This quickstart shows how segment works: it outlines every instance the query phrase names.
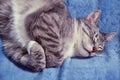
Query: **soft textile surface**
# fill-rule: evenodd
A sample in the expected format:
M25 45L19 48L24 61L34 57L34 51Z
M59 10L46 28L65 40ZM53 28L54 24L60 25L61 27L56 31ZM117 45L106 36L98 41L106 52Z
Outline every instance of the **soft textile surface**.
M2 51L2 41L0 41L0 80L120 80L120 34L119 36L120 32L120 0L65 0L66 4L68 7L72 17L84 17L93 10L100 9L102 10L102 14L101 15L98 23L101 31L106 32L117 32L117 36L110 40L105 47L105 50L101 56L91 58L87 59L73 59L69 58L65 60L62 66L55 68L49 68L42 71L44 72L33 73L25 71L21 69L16 66L5 57Z

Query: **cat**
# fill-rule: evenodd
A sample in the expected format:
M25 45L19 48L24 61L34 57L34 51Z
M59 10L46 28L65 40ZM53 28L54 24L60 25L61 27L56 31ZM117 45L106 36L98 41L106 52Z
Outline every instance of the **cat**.
M69 57L78 57L80 58L94 56L100 54L98 53L104 50L104 46L106 42L115 36L115 32L110 33L106 33L100 32L98 27L97 25L98 19L101 13L101 11L100 10L96 10L92 12L87 16L84 18L80 18L72 19L70 15L68 10L63 0L23 0L25 1L19 0L0 0L0 36L2 36L3 44L3 49L5 53L6 56L15 63L19 64L27 69L31 71L40 71L48 67L55 67L61 65L66 58Z

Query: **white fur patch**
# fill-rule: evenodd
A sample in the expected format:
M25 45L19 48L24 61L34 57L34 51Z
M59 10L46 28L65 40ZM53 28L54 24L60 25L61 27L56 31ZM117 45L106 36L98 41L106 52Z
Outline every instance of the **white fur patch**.
M14 24L12 28L11 36L15 38L14 39L18 41L21 45L23 48L29 40L30 40L26 32L25 26L24 25L24 21L23 23L24 19L22 19L22 16L20 20L20 16L16 14L13 15L15 15L14 18Z
M30 41L27 46L27 50L30 55L30 50L36 42L34 41Z
M74 52L73 46L74 48L74 43L69 43L69 45L67 45L67 49L66 50L65 48L66 52L64 52L64 59L68 57L72 57Z
M77 26L78 28L78 23L76 19L74 19L73 22L72 27L73 25L74 29L73 38L72 37L73 40L72 41L68 40L66 41L70 41L66 43L68 43L67 48L69 49L64 49L68 52L65 52L64 58L70 57L74 56L74 47L75 43L77 43L78 38L79 34L78 36L78 31Z

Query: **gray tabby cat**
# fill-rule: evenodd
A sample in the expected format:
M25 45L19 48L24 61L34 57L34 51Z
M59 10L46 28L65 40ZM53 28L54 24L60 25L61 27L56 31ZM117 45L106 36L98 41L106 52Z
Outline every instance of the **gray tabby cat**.
M0 35L2 36L3 42L3 46L6 57L7 56L14 62L23 66L30 70L34 71L38 71L42 70L46 67L54 67L59 65L62 64L63 60L68 57L85 57L94 56L98 54L104 49L105 42L110 39L116 34L112 33L108 34L100 32L98 27L97 26L97 21L101 11L97 10L92 12L85 18L72 19L69 14L67 8L62 0L23 0L25 1L19 0L0 0Z

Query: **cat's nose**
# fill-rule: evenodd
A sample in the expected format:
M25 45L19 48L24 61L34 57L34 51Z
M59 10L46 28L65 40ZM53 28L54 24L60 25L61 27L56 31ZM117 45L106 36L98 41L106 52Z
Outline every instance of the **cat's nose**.
M102 45L101 47L100 45L98 48L98 51L102 51L103 49Z

